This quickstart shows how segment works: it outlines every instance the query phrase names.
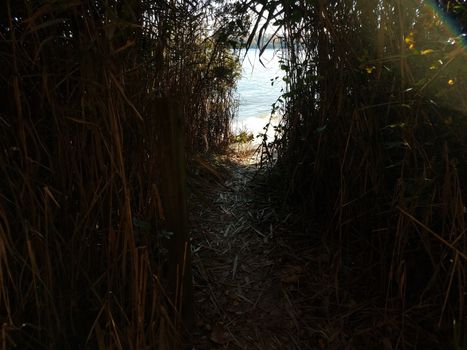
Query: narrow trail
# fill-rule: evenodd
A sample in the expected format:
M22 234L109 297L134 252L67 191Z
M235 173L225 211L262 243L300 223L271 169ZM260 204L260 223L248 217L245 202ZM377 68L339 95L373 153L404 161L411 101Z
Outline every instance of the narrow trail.
M222 181L211 181L206 174L201 176L206 181L192 201L192 209L194 285L197 330L193 349L311 349L311 339L319 332L310 327L310 297L308 281L313 281L311 265L297 256L312 255L311 248L304 248L305 235L293 237L294 247L289 246L285 240L286 218L279 217L267 198L259 197L254 189L261 185L255 177L256 167L252 158L238 157L224 164L226 174L221 174ZM325 317L323 305L312 311L314 317L321 315ZM315 344L321 344L315 336ZM317 293L324 294L321 288ZM316 298L316 292L310 296Z

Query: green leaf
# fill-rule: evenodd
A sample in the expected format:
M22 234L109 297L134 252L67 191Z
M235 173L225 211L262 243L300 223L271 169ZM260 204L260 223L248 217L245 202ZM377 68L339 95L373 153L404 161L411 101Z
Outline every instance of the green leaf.
M408 146L408 143L404 141L396 141L392 142L386 142L385 141L384 146L386 149L403 148Z
M171 239L173 235L174 237L174 232L169 231L165 230L163 230L160 232L160 236L165 239Z
M320 127L315 130L315 133L320 133L327 129L327 124L324 124L326 125Z
M133 219L133 226L144 231L149 232L152 230L152 225L147 221L141 220L134 218Z

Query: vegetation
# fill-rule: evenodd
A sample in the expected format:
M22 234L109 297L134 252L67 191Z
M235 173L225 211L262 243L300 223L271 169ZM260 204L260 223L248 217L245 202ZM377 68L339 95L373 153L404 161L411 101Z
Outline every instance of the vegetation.
M275 142L266 145L266 154L273 155L276 175L270 182L275 186L282 184L281 191L301 213L303 219L322 222L324 240L334 253L337 288L335 298L337 305L357 301L368 309L367 316L377 313L378 324L351 341L357 348L374 346L382 338L403 348L451 347L458 349L467 347L467 330L465 302L467 245L465 221L466 171L467 151L465 143L467 107L465 99L467 95L467 59L462 32L467 6L463 1L373 1L348 0L336 2L317 1L256 3L255 10L267 19L262 26L280 26L283 30L288 59L283 62L289 88L282 97L285 114ZM449 11L455 12L454 23L450 23ZM458 32L447 32L454 27Z
M189 320L188 311L179 308L192 302L187 297L191 280L180 275L189 274L187 255L188 241L181 242L183 250L175 253L172 244L173 221L184 222L183 192L177 187L177 200L167 191L183 179L181 116L185 127L185 147L189 154L205 148L216 149L228 141L233 89L239 62L229 51L236 32L228 31L230 20L222 8L183 0L174 2L137 0L105 1L7 0L0 5L0 178L0 311L2 348L41 349L138 349L175 347L181 328L178 314ZM217 17L217 22L208 21L208 15Z
M282 46L282 39L279 35L275 34L274 35L266 32L257 40L253 40L250 44L249 47L251 49L257 48L255 49L266 49L264 48L273 49L280 49ZM245 45L248 41L248 37L244 37L241 42Z
M335 305L359 304L361 313L344 317L340 325L365 323L365 331L354 332L348 343L355 348L372 348L383 343L386 348L467 348L466 287L467 236L465 228L467 163L467 81L466 28L467 4L461 0L341 0L290 0L221 2L178 0L5 0L0 6L0 205L0 315L2 348L39 349L179 349L192 322L190 242L187 232L185 161L192 156L211 176L217 172L197 154L223 150L232 139L229 126L235 110L234 88L241 69L234 50L257 43L264 48L279 37L287 58L282 62L287 88L277 105L285 114L273 142L264 142L263 157L268 157L272 169L270 183L294 209L304 225L320 222L323 242L332 256ZM246 143L252 137L244 131L233 139ZM330 347L334 338L326 334Z
M242 130L236 135L232 136L231 141L233 142L245 144L250 142L254 139L254 135L246 130Z

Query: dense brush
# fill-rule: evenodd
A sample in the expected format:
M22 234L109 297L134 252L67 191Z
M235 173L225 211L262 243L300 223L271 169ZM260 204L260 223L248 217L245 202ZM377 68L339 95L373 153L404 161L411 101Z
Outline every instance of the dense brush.
M465 97L467 93L467 58L463 44L465 37L446 34L447 23L441 17L442 7L428 1L373 1L348 0L337 2L279 2L274 5L264 5L259 13L269 20L258 21L259 26L278 25L283 28L286 57L283 67L287 74L288 90L283 96L285 114L275 142L269 144L266 155L279 155L274 160L286 197L303 211L304 217L319 220L326 229L325 241L334 247L339 267L336 272L340 284L335 297L338 304L350 300L364 302L376 298L375 307L382 307L393 324L374 328L390 339L388 343L406 348L450 344L455 348L466 347L465 301L467 244L464 219L465 211L467 149L465 143L467 107Z
M160 195L163 171L168 165L164 157L169 146L159 141L168 133L166 119L171 117L165 108L176 101L187 125L186 148L191 152L204 142L208 148L219 147L227 140L237 62L227 49L229 37L217 38L207 36L205 10L206 4L181 1L167 3L163 1L36 1L8 0L0 5L0 177L0 312L2 348L41 349L137 349L177 347L179 326L175 323L173 301L165 296L167 254L164 248L168 238L162 230L167 207ZM177 177L183 173L184 164L180 164L172 176ZM208 86L205 82L214 79L218 84Z

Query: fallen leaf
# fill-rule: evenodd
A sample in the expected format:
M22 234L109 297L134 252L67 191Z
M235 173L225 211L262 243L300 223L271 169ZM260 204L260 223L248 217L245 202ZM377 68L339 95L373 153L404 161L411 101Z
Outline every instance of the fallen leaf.
M281 281L282 283L291 284L298 283L300 278L299 275L286 275L281 277Z
M223 325L219 324L216 324L213 329L210 336L210 340L215 343L218 344L223 345L229 342L230 338L229 334L226 330Z
M289 265L284 268L281 274L281 281L282 283L291 284L298 283L300 279L300 277L303 273L304 271L303 267L299 266L293 266Z
M382 339L382 342L385 350L393 350L393 348L391 342L389 338L386 337Z

